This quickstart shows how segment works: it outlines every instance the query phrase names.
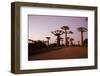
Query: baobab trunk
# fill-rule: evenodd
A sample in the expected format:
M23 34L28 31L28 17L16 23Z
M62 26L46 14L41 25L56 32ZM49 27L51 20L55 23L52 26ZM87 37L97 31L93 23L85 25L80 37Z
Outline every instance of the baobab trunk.
M73 41L71 39L71 46L73 46Z
M67 39L67 31L65 29L65 46L68 46Z
M83 46L83 32L81 32L81 46Z
M58 35L57 38L57 46L60 46L60 35Z
M49 39L48 41L48 47L49 45Z

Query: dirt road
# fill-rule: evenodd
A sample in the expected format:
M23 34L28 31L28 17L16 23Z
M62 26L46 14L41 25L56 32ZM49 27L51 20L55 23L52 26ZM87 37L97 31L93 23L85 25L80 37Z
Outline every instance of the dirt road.
M29 60L42 60L55 59L67 59L80 58L86 58L88 55L88 51L86 47L67 47L57 50L52 51L45 53L40 54L31 56L30 58L29 56Z

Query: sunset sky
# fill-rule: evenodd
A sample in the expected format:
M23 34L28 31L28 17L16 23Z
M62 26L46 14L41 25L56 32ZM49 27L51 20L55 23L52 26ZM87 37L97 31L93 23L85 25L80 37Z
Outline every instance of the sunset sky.
M29 36L28 38L34 40L44 40L45 42L46 38L44 37L49 37L47 36L51 37L50 43L54 43L56 40L56 36L55 36L50 32L57 30L61 30L61 27L64 26L69 26L69 30L67 31L71 31L75 32L72 34L68 34L68 37L74 38L74 42L77 43L77 41L80 41L80 32L78 32L77 28L81 26L88 28L88 22L87 17L78 17L64 16L52 16L48 15L50 16L40 15L29 15L28 18ZM87 32L85 32L84 35L84 39L87 38ZM60 36L64 38L64 33L63 35Z

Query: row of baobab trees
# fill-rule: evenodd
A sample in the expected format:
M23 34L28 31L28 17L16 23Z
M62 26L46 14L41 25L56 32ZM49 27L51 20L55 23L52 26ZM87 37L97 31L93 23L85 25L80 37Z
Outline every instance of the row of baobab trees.
M60 46L60 42L63 38L61 38L61 35L64 34L65 35L64 38L65 40L63 41L65 41L64 44L66 46L68 46L69 45L68 40L68 34L73 34L75 32L69 31L69 27L67 26L63 26L62 25L61 30L57 30L50 32L53 34L57 37L57 46ZM87 32L87 28L83 27L80 27L76 29L81 33L80 39L81 37L81 44L79 45L83 46L83 35L84 37L83 33L86 32ZM73 40L75 39L71 38L70 39L71 45L73 45ZM48 41L47 40L48 43L48 47L49 45L49 41L51 37L46 37ZM79 41L78 42L79 44Z

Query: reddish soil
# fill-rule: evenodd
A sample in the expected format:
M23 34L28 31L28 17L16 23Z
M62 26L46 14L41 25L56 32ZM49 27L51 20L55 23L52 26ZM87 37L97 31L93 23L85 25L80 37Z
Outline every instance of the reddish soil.
M88 51L86 47L66 47L61 49L48 52L35 55L29 57L29 60L43 60L56 59L68 59L81 58L87 58L88 56Z

